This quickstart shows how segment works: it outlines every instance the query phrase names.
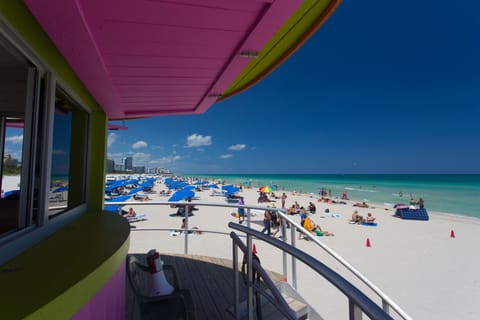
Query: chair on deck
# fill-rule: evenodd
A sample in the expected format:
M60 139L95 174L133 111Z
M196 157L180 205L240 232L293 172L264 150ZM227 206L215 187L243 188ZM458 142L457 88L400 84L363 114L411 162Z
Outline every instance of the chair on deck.
M150 287L150 274L148 266L144 265L133 255L128 255L126 268L128 281L134 293L140 304L141 319L194 319L195 315L193 301L189 291L187 290L182 290L178 288L178 279L174 269L169 265L163 265L163 270L172 274L175 290L171 294L158 296L153 296L148 294Z

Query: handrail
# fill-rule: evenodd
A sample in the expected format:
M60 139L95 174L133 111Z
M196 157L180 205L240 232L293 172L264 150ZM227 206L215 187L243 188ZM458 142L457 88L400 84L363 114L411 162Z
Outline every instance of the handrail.
M406 320L412 320L412 318L399 306L381 290L376 286L353 266L349 263L346 260L320 241L298 223L286 215L284 211L280 209L276 211L284 218L285 218L298 229L302 231L309 239L313 241L323 249L330 255L339 262L374 292L382 299L382 303L384 310L388 312L388 308L389 306L399 315Z
M298 223L286 214L286 210L278 208L252 205L242 205L227 203L197 202L189 202L181 201L177 202L155 201L150 201L146 202L108 202L105 204L112 205L174 205L195 206L227 207L234 208L242 208L247 209L246 220L247 218L247 226L250 227L250 209L275 211L282 216L283 223L282 230L285 237L285 223L287 221L296 228L292 227L292 245L295 246L295 229L301 230L308 238L314 242L341 264L355 276L372 290L382 301L383 308L388 314L390 306L403 320L413 320L410 316L388 296L376 286L354 267L343 258L327 246L320 241ZM292 274L293 282L296 283L296 269L294 259L296 258L292 258ZM188 232L185 232L185 250L188 251ZM186 230L188 230L188 214L186 217ZM286 267L284 262L284 275L286 275ZM286 259L285 253L283 258ZM139 231L143 229L135 229Z
M227 225L233 229L255 237L293 256L301 261L321 275L328 281L348 297L349 301L360 308L370 319L393 319L388 313L381 308L373 301L357 288L344 278L321 262L297 248L275 238L236 223L231 222Z
M282 296L279 290L262 267L259 262L252 259L252 253L240 239L236 233L232 232L230 234L233 244L233 250L240 248L247 260L247 276L248 280L247 285L248 289L254 287L253 270L256 270L260 275L266 286L271 292L273 296L273 301L266 295L264 295L268 300L275 303L279 311L285 316L291 319L296 319L295 314ZM234 269L235 273L234 286L235 301L236 301L234 312L236 318L238 319L238 307L238 272ZM238 266L238 256L235 251L234 254L233 265ZM247 243L251 241L251 236L247 236ZM260 308L260 304L257 302L257 308ZM251 312L252 311L248 310L250 318ZM251 299L254 297L249 297L247 298Z

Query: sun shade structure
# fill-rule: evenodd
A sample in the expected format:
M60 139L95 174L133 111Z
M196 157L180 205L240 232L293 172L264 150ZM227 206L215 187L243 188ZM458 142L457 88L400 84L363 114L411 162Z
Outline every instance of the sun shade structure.
M242 91L265 77L294 52L335 10L340 1L267 0L248 0L236 1L214 0L179 0L173 1L151 0L79 0L75 1L55 0L44 1L26 0L24 2L45 31L111 120L140 118L156 116L203 113L214 103Z

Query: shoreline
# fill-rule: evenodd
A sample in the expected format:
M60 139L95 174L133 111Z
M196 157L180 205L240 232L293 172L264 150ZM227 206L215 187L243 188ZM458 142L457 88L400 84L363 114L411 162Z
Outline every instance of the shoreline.
M429 211L480 218L480 206L477 199L480 195L479 174L344 174L305 174L301 175L287 174L272 174L262 175L258 174L196 175L184 175L184 177L191 177L195 179L221 180L235 184L242 184L251 183L251 187L256 188L265 185L277 185L280 191L285 190L290 192L296 190L307 195L311 194L317 196L322 188L332 191L331 199L339 198L343 192L348 192L349 198L361 202L373 203L392 207L398 203L409 203L409 194L413 194L415 199L423 198Z

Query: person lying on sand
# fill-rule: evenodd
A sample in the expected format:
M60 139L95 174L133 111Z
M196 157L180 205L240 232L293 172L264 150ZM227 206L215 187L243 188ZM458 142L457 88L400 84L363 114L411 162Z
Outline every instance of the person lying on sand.
M320 226L314 222L311 218L305 215L302 215L302 221L301 223L304 228L315 235L320 236L334 236L334 234L326 230L322 230ZM301 237L301 232L299 234ZM299 239L301 239L300 236Z
M352 205L355 207L369 208L369 206L365 203L367 202L363 202L361 203L356 203Z

